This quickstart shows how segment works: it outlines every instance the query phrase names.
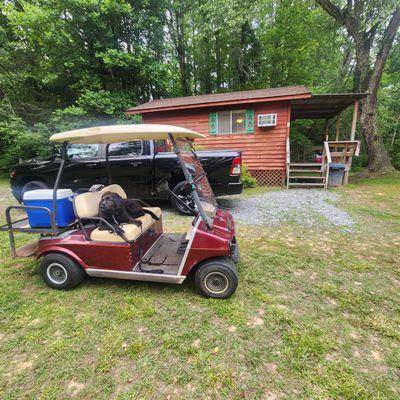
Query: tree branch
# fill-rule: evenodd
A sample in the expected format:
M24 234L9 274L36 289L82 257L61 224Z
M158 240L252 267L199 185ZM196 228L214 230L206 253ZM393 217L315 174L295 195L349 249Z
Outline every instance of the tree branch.
M358 32L358 28L359 24L357 18L354 18L352 13L353 9L353 1L348 1L346 7L342 9L334 4L329 0L315 0L322 8L325 11L338 22L345 27L351 36L356 39Z
M376 93L379 87L380 82L383 71L385 65L391 48L397 32L399 28L400 24L400 7L397 7L393 14L391 19L384 33L381 46L376 58L375 65L374 63L372 78L371 76L370 89L369 87L371 93Z
M332 17L343 25L346 25L346 20L345 16L344 11L332 3L331 1L327 0L316 0L317 3Z

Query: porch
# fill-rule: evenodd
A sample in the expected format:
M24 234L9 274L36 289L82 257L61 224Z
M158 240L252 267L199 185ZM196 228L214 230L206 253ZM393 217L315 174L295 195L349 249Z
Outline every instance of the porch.
M329 183L329 177L331 166L335 163L343 164L344 168L343 180L338 184L347 185L353 157L359 155L360 149L360 142L355 139L355 135L357 123L359 100L367 94L360 93L315 95L309 98L291 101L291 121L302 120L324 120L324 126L321 133L322 145L318 146L311 145L302 147L290 143L290 133L286 142L286 188L299 187L306 187L327 188ZM349 133L341 133L342 119L343 112L353 105L353 111Z

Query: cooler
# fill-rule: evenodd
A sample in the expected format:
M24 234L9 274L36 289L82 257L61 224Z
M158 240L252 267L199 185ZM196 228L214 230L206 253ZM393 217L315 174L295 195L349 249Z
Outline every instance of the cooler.
M76 218L74 213L72 199L73 201L73 192L69 189L57 189L57 204L56 225L59 227L65 227L72 223ZM53 209L53 189L39 189L25 192L23 196L23 204L26 206L35 206L46 207L52 211ZM51 228L50 214L44 210L39 210L27 209L27 213L30 226L33 228Z

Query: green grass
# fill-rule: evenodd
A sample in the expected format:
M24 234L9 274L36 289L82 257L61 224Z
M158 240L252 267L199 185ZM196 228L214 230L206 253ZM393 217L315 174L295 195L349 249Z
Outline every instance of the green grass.
M400 272L400 179L398 173L391 176L357 180L346 188L338 190L341 205L358 223L354 232L343 232L322 224L320 229L307 230L293 223L284 226L255 228L239 224L237 231L241 249L240 282L237 293L230 299L223 301L202 298L196 295L192 281L180 285L167 285L100 279L88 279L74 291L60 292L47 288L38 276L36 263L31 260L13 260L9 258L7 234L0 234L0 399L7 399L144 399L168 398L173 399L398 399L400 395ZM166 212L164 222L169 231L185 231L191 219ZM2 182L2 207L12 200L7 191L7 182Z

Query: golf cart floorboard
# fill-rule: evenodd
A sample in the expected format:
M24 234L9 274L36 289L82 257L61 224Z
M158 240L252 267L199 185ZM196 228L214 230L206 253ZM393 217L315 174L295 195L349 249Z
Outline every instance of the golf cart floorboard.
M172 275L177 275L182 260L184 255L184 251L178 251L179 248L185 240L185 235L169 233L164 233L143 257L141 264L141 270L139 266L135 266L134 272L140 272L154 270L159 270L163 271L163 274Z

